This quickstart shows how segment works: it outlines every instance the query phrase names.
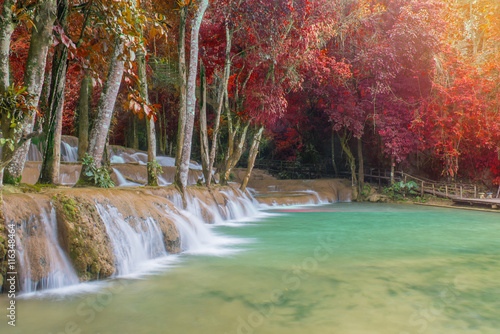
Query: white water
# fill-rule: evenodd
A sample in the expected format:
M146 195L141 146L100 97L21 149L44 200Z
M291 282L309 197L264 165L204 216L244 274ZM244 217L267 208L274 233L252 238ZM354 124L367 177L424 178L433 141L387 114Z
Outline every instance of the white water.
M77 161L78 153L78 147L74 147L63 141L61 141L61 161L66 162L75 162Z
M134 229L123 217L114 206L104 206L98 203L96 206L99 214L105 225L107 233L111 241L115 258L115 276L124 276L147 270L149 260L165 256L167 255L163 240L163 235L158 225L153 219L149 218L143 222L137 222Z
M235 226L243 226L240 222L269 214L259 212L257 201L238 190L229 189L222 194L225 199L225 205L208 204L192 196L188 196L187 207L180 211L165 206L165 216L173 221L179 233L182 252L195 255L226 256L237 251L232 245L247 243L251 240L228 237L218 234L216 230L218 225ZM116 207L96 203L96 209L104 224L112 246L115 259L115 270L114 277L122 277L133 278L163 270L183 258L176 255L169 255L165 248L163 233L158 223L151 218L141 221L132 217L125 219ZM46 296L84 293L102 288L101 284L94 282L75 285L80 281L58 243L57 236L57 220L53 209L50 214L41 215L40 223L29 222L23 225L24 235L30 235L30 229L45 233L48 246L48 254L44 254L52 268L48 277L36 282L32 280L28 253L34 249L19 243L20 262L23 291L28 293L43 289L51 289L43 292ZM178 208L182 208L182 197L177 193L169 200ZM213 224L208 224L204 220L206 211L213 219Z
M36 145L32 143L31 142L29 149L26 159L26 161L42 161L42 155L40 151Z
M133 187L142 186L142 184L141 184L126 180L125 178L117 169L113 168L114 173L116 174L117 180L118 182L116 186L121 187Z
M19 232L17 235L17 246L19 262L21 282L21 291L24 293L31 293L43 289L55 289L70 285L78 284L79 280L69 260L64 252L61 248L58 241L57 220L55 210L51 209L50 213L45 211L37 217L32 216L30 220L21 224L23 238L19 238ZM30 267L30 259L36 258L46 275L38 279L32 276L32 271ZM39 254L41 249L47 250L44 254Z
M61 162L76 162L78 154L78 147L74 147L62 140L61 143ZM29 149L26 159L26 161L42 161L43 159L41 152L35 144L31 143Z
M117 154L112 151L110 161L112 163L125 163L134 162L138 163L142 165L147 165L147 154L142 152L137 152L132 154L121 152ZM167 167L175 167L175 158L166 156L157 156L156 159L159 165ZM190 169L202 170L202 167L199 163L191 162L189 166Z

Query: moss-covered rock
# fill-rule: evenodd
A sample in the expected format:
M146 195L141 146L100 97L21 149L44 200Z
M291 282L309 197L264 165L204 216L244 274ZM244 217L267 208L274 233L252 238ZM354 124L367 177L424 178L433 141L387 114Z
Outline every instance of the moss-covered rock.
M96 211L94 204L85 198L72 197L61 193L54 196L53 202L56 209L59 231L59 240L62 246L67 252L73 263L75 270L82 281L92 280L105 278L111 276L114 272L114 258L111 245L105 229Z

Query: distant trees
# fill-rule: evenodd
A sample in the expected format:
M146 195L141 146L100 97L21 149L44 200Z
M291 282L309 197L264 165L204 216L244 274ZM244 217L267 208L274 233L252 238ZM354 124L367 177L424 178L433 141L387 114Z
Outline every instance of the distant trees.
M0 103L2 140L1 180L12 183L19 182L25 159L29 140L41 132L44 160L39 183L58 183L59 137L63 129L79 129L81 159L85 150L97 167L101 166L109 136L129 131L128 145L138 146L138 126L146 126L144 142L148 149L148 185L158 185L155 154L169 152L176 155L176 186L185 190L192 153L201 156L206 186L212 185L215 168L222 184L230 181L232 171L244 156L248 170L241 188L245 189L264 137L270 143L267 151L282 159L308 161L324 157L338 170L346 162L359 191L363 185L363 170L366 159L383 165L412 164L447 177L472 176L478 170L491 170L490 178L500 180L499 143L499 117L500 5L492 1L382 0L297 0L275 1L251 0L114 1L44 0L27 5L17 0L2 0L0 29ZM160 78L155 64L165 64L167 78ZM72 118L78 105L78 125ZM145 115L146 122L137 121Z

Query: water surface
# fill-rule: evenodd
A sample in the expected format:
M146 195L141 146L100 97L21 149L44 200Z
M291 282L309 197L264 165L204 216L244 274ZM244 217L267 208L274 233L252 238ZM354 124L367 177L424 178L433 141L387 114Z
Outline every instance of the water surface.
M0 333L98 333L102 334L127 333L187 333L220 334L226 333L303 334L329 333L350 334L405 334L409 333L458 334L500 334L500 215L493 213L441 209L417 206L401 206L360 203L343 203L324 206L273 210L277 214L256 222L214 227L217 234L248 242L229 246L234 252L221 252L224 256L185 254L166 261L156 274L136 279L117 279L89 286L95 292L84 292L55 297L46 294L17 300L17 327L10 328L4 318L0 324ZM6 296L1 296L1 305L7 305Z

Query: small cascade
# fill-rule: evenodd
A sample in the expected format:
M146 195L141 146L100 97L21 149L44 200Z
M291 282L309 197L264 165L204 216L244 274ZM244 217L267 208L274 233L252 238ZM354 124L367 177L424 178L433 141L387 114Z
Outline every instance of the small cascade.
M75 162L77 161L78 153L78 147L74 147L64 141L61 141L61 161L66 162Z
M238 190L232 189L225 191L220 192L225 196L226 202L227 219L236 220L247 219L247 218L256 216L259 212L259 204L250 196L237 189Z
M20 288L22 292L29 293L44 289L54 289L79 283L78 277L66 255L59 245L58 239L57 222L55 210L52 208L49 214L44 208L39 216L33 216L27 221L22 222L17 240L20 272Z
M121 276L130 274L145 270L145 265L147 261L167 255L163 239L163 235L158 225L153 219L149 218L133 227L125 220L115 207L108 206L106 207L100 204L96 204L97 210L104 223L113 247L113 253L115 257L115 276Z
M125 178L117 169L113 168L113 171L116 175L118 183L117 186L120 187L133 187L142 186L142 184L137 183L126 180Z
M141 165L146 165L148 157L146 153L142 152L136 152L131 154L124 152L120 152L116 153L116 152L112 150L110 160L111 163L138 163ZM156 156L156 160L160 166L167 167L175 167L175 158L166 156ZM190 162L189 168L195 170L202 170L202 166L195 162Z
M38 148L35 144L31 143L29 149L26 159L26 161L42 161L43 159L42 154Z
M223 247L226 246L243 243L249 240L223 237L212 231L212 227L206 223L194 214L186 210L173 217L177 228L180 234L181 246L182 251L192 254L222 256L236 251L237 250Z

